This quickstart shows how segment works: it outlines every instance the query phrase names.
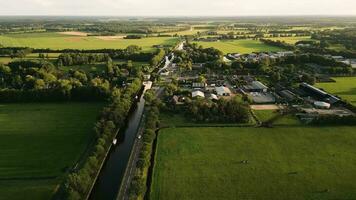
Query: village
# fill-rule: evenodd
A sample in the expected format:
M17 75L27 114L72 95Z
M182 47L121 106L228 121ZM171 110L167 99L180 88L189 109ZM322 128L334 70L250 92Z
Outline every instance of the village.
M203 77L199 76L200 72L204 68L204 63L192 63L192 71L186 71L182 73L177 64L172 62L165 69L160 72L163 82L169 83L176 79L179 88L184 93L171 96L170 103L176 106L180 106L184 105L187 99L204 99L217 102L220 98L225 99L230 99L238 96L244 99L249 103L252 110L293 110L293 113L301 120L307 123L321 116L335 116L339 117L356 116L355 113L348 109L345 102L339 97L328 93L314 86L304 82L288 87L278 84L271 88L267 86L267 84L260 80L258 75L248 75L212 73ZM295 56L295 52L291 51L283 51L281 52L267 52L244 54L234 53L228 54L223 57L224 61L231 62L236 60L248 63L262 62L267 59L274 60L291 56ZM329 59L355 67L354 63L355 59L346 59L341 56L322 55L324 58ZM307 64L311 66L321 68L317 64ZM327 81L331 79L322 75L321 77Z

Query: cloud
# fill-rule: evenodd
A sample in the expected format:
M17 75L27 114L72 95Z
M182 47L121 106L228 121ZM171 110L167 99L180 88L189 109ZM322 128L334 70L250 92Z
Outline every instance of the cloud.
M5 15L20 14L43 15L124 15L128 16L159 15L176 15L187 16L192 15L197 16L220 15L230 16L245 15L317 15L321 14L328 15L336 14L341 15L356 15L356 0L262 0L171 0L167 1L163 0L0 0L0 14Z

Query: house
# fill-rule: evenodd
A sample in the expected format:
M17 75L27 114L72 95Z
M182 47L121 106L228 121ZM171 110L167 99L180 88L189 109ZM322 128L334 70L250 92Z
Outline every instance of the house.
M180 105L184 104L184 99L185 101L184 97L175 95L172 97L172 103L175 105Z
M208 85L206 83L194 82L193 81L192 86L193 90L195 88L203 89Z
M290 56L294 55L294 52L293 51L286 51L282 52L277 52L279 58L280 57Z
M210 94L209 97L210 100L217 101L219 99L217 95L213 94Z
M222 86L220 87L215 87L215 90L218 96L230 96L231 94L231 92L229 88Z
M198 91L193 91L191 95L192 95L192 98L197 98L198 97L205 98L205 94L201 91L197 90Z
M145 80L150 80L151 76L150 74L145 74L143 75L144 79Z

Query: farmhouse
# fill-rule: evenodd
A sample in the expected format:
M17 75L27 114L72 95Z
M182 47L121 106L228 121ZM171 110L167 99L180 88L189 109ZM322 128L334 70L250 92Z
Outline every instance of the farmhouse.
M220 87L215 87L215 90L218 96L230 96L231 94L231 92L229 88L222 86Z

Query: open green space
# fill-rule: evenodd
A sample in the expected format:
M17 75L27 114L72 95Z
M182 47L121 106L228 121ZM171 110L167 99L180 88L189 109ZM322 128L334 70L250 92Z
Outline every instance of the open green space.
M345 100L349 101L351 104L356 105L356 77L338 77L336 78L332 78L337 82L323 83L318 83L317 82L316 87L321 88L328 92L338 96Z
M224 53L224 54L231 53L240 53L245 54L255 52L267 52L282 51L283 49L265 44L258 40L222 40L224 41L208 42L202 42L204 41L194 42L200 45L201 45L205 48L213 47L218 49Z
M285 42L289 44L293 44L293 46L296 42L303 41L310 41L312 40L310 36L301 36L297 37L298 36L294 37L280 37L270 38L266 38L272 40L277 41L277 40Z
M161 130L158 137L157 149L150 197L155 200L166 199L174 200L207 199L269 199L280 200L291 199L295 200L314 199L356 199L356 191L356 133L354 127L310 127L300 126L298 127L255 128L170 128Z
M101 103L53 103L35 104L32 103L28 104L0 104L0 152L1 150L0 159L0 199L50 199L50 197L66 172L73 167L83 154L94 137L93 127L102 105Z
M278 110L255 110L253 111L256 116L259 120L263 122L267 121L272 118L278 115L279 115Z
M177 42L177 38L167 37L151 37L139 39L104 39L93 36L74 36L66 35L55 33L29 33L27 34L14 34L0 35L0 44L6 47L23 47L40 48L47 49L45 48L56 49L117 49L121 49L125 48L130 45L137 45L141 47L145 51L150 51L154 49L152 45L173 45Z

